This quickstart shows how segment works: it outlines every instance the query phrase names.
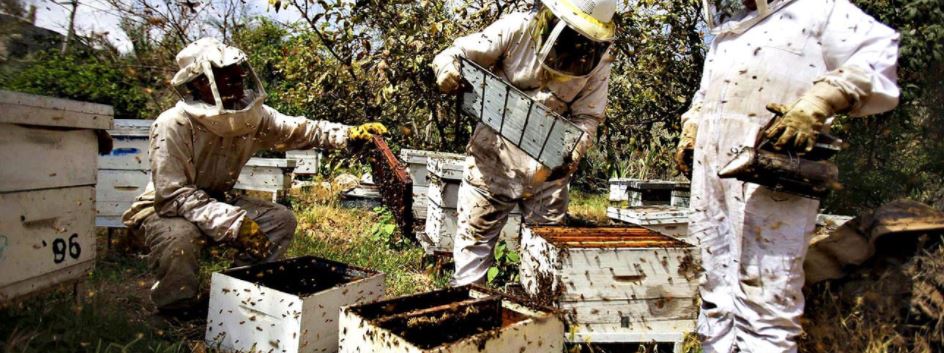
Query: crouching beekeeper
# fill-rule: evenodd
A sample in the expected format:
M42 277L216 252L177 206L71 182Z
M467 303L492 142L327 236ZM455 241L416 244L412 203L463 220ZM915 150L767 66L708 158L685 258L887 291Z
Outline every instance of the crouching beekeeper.
M368 140L372 134L385 134L385 127L376 123L352 127L340 124L284 115L263 104L266 94L248 62L246 54L239 49L225 45L213 38L203 38L185 47L176 57L179 68L171 83L181 99L174 107L162 113L151 127L149 149L152 179L146 190L123 216L123 221L130 229L143 237L149 250L148 261L157 281L151 289L151 298L161 313L172 315L188 313L198 301L198 260L202 250L208 243L240 249L236 265L278 260L287 249L295 232L296 220L290 209L278 204L229 195L244 165L258 150L271 149L280 151L318 148L337 149Z
M552 110L569 118L586 133L564 166L551 170L487 126L478 123L467 149L470 155L458 196L458 228L454 246L455 272L453 285L482 283L493 260L491 256L499 234L512 210L519 204L527 224L560 224L563 220L568 206L568 185L577 165L594 140L597 128L604 118L612 58L608 52L617 32L613 20L617 8L614 0L593 1L585 0L542 0L536 12L510 14L500 19L482 31L458 39L434 59L433 66L440 89L448 93L457 91L461 79L459 58L465 58L485 67L490 67L494 73Z

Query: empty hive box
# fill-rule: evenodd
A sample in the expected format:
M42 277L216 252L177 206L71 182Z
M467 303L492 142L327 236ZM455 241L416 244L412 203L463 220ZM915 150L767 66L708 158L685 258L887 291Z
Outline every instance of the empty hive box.
M412 211L413 195L413 182L405 166L394 155L381 136L373 136L373 148L369 159L371 166L372 180L377 184L383 202L392 213L402 234L415 240L415 234L413 228L413 215Z
M670 206L656 206L623 208L610 206L607 210L607 217L615 221L640 226L663 234L678 238L687 240L688 236L688 224L691 211L687 208L682 208Z
M569 327L568 340L574 342L680 342L686 333L693 330L697 311L696 300L698 265L693 254L697 251L691 245L640 227L525 227L522 232L522 258L520 268L521 283L528 294L562 310Z
M375 301L384 296L384 274L314 257L301 257L282 261L232 269L212 275L209 311L205 338L209 346L231 352L337 352L339 311L342 306Z
M457 233L458 219L458 205L459 189L463 176L464 168L463 161L451 159L430 158L427 167L429 172L428 207L426 214L425 233L419 237L419 241L428 254L451 254L453 250L454 240ZM522 220L520 210L516 207L509 216L506 224L502 229L499 239L504 240L511 250L517 251L520 240L520 231Z
M564 326L556 314L550 310L480 288L467 286L342 308L339 344L341 353L418 353L422 352L479 353L533 353L562 352L564 341Z

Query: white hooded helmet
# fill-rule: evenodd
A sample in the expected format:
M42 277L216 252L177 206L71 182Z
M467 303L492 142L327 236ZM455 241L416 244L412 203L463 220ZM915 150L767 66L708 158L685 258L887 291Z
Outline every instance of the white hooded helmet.
M188 45L177 54L176 60L180 69L172 79L171 84L182 100L177 104L202 125L215 134L224 137L240 136L256 131L262 118L262 104L266 96L264 89L248 62L246 54L238 48L225 45L214 38L202 38Z
M600 66L616 35L616 26L613 19L617 9L616 0L540 0L553 17L543 18L547 13L539 11L536 19L537 27L535 35L538 42L538 57L544 68L558 75L573 77L587 76Z
M703 0L703 7L706 20L709 28L712 34L718 35L726 33L737 34L742 33L791 2L793 0L756 0L752 1L755 5L757 9L751 9L748 5L748 1L742 0Z

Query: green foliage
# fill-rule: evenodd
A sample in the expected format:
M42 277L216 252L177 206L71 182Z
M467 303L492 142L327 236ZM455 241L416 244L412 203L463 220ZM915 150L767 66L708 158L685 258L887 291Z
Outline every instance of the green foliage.
M8 77L0 80L0 85L5 89L29 93L67 98L84 101L108 104L114 106L116 118L144 118L153 117L155 113L149 106L150 98L149 94L150 88L137 79L136 71L125 61L116 62L79 54L60 55L57 51L50 51L23 69L13 73Z
M369 232L372 240L395 249L402 249L409 245L409 241L398 235L396 221L393 214L386 207L378 207L373 210L378 216L378 221L371 228Z
M487 270L486 277L487 283L491 286L500 287L506 284L517 283L519 277L518 272L518 268L520 264L520 255L516 252L510 249L504 241L500 241L496 246L493 253L494 264Z
M844 118L836 128L837 134L847 140L850 146L838 156L842 182L846 188L833 194L823 205L831 212L854 214L902 197L908 197L940 208L944 207L944 120L944 107L940 103L944 96L944 30L944 2L933 0L913 0L897 2L859 0L854 2L864 10L901 33L899 68L899 81L902 91L899 107L891 112L868 118Z

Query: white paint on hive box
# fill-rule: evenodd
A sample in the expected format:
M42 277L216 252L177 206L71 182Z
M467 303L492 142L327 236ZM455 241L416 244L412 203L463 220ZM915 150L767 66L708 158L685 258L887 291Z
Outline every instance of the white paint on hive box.
M648 207L632 207L628 208L610 207L607 208L607 214L608 218L617 221L641 226L663 234L684 240L688 238L688 225L691 212L688 208L680 208L668 206L650 206Z
M98 143L95 134L92 130L51 129L32 127L4 123L0 123L0 166L0 192L6 192L87 185L94 185L96 181ZM0 116L7 114L0 111Z
M477 287L461 287L343 308L341 315L341 333L338 341L341 353L430 353L435 352L466 353L536 353L559 352L563 350L564 326L555 313L547 309L531 306ZM399 326L394 323L421 323L427 320L434 320L438 323L432 329L441 329L437 334L424 334L416 326ZM465 329L478 325L468 322L470 317L477 320L486 331L478 332Z
M372 302L381 298L384 292L384 274L313 257L303 257L273 263L233 269L212 274L209 313L207 322L206 341L210 347L219 347L228 352L285 352L289 353L338 352L338 320L341 307L354 304ZM323 288L314 288L315 293L299 293L297 283L285 283L304 280L323 281L329 280L340 282Z
M686 243L636 227L575 228L553 227L557 235L551 236L541 228L536 230L526 226L522 231L522 251L520 273L521 284L529 295L549 300L563 311L575 334L569 340L579 342L599 334L609 335L624 334L624 342L646 342L659 335L679 337L692 330L697 309L696 305L697 277L696 249Z
M271 193L273 197L272 200L274 202L285 196L292 186L292 173L298 163L294 160L274 158L251 158L242 169L235 185L234 189L241 190L258 191Z
M420 244L428 254L437 253L452 253L454 248L454 240L457 233L458 219L458 210L454 208L443 208L432 202L429 201L426 216L426 221L424 230L425 236L419 238ZM499 241L505 241L509 249L513 251L518 251L520 244L520 232L523 218L517 207L509 217L499 236Z
M0 269L0 303L64 281L82 278L94 264L96 253L94 225L94 188L90 186L0 193Z
M108 131L113 140L113 149L109 154L98 157L99 163L98 168L112 170L150 170L149 149L149 131L153 120L126 119L115 119L114 128Z
M286 151L286 160L296 160L296 168L292 171L296 175L314 175L318 174L322 157L321 151L317 150L295 150L295 151Z

